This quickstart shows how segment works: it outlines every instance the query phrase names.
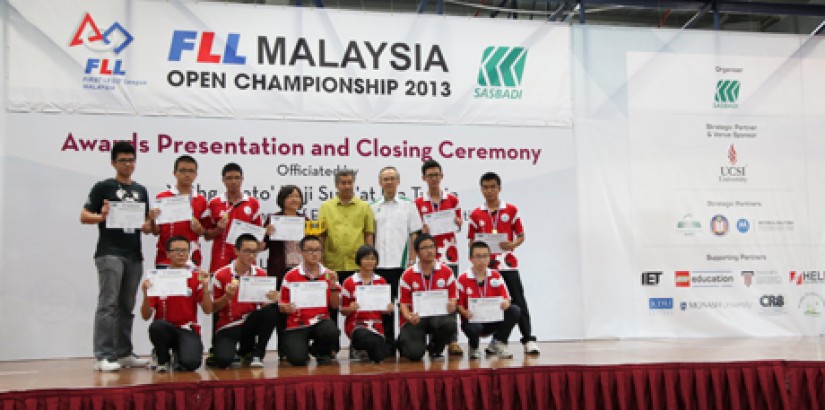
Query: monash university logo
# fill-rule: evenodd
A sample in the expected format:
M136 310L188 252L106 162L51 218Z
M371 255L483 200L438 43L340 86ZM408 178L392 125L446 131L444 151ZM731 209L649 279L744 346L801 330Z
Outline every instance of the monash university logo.
M716 89L714 100L714 108L738 108L739 106L738 102L740 87L740 81L736 80L717 80Z
M478 74L477 85L474 95L475 98L518 100L522 98L523 91L522 86L523 73L528 50L523 47L490 46L485 49L482 56Z

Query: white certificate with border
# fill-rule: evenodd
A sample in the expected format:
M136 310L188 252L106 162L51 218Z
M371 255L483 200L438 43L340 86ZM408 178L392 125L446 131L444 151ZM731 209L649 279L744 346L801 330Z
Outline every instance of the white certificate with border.
M390 285L383 284L379 285L360 285L356 286L356 301L359 306L359 311L385 311L391 300L391 292Z
M276 290L276 282L277 278L273 277L253 276L241 276L239 279L238 302L255 303L261 303L272 302L266 295L271 291Z
M447 307L449 301L448 294L448 290L444 289L437 290L413 292L413 311L421 317L426 317L446 315L448 314Z
M191 220L193 215L189 196L180 196L161 198L155 200L155 207L160 210L160 214L156 217L156 223L161 224L165 224Z
M151 280L152 286L146 290L148 296L162 297L175 296L186 296L189 292L187 281L191 276L190 270L182 269L153 269L147 271L147 279Z
M107 215L106 224L107 229L140 229L146 219L146 203L140 202L110 201L109 204L110 207Z
M270 223L274 226L275 230L274 234L270 238L271 240L280 241L300 241L304 236L305 223L306 221L304 217L289 216L281 215L272 215L270 218Z
M429 230L429 234L433 236L449 233L453 233L457 230L457 226L455 222L455 209L450 209L431 213L423 215L424 223L427 224Z
M290 302L295 304L296 308L306 308L327 307L327 292L328 286L327 281L323 280L309 282L297 282L289 284L289 290Z
M501 306L503 299L500 297L468 298L468 309L472 314L472 318L468 321L471 323L486 323L503 321L504 318Z
M501 248L500 243L503 242L508 241L508 235L505 233L475 233L475 240L485 242L490 248L490 252L494 254L506 252Z
M226 239L226 243L234 245L238 237L243 234L252 234L258 241L262 241L265 234L265 228L236 219L233 219L230 226Z

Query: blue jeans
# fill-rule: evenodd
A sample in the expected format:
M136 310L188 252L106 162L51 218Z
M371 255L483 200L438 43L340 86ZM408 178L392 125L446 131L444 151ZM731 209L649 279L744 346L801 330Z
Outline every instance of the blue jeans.
M94 323L93 346L95 358L99 360L104 359L113 360L130 355L133 349L132 342L132 335L133 313L138 289L143 269L141 260L131 259L119 256L109 255L95 258L95 263L98 273L99 291Z

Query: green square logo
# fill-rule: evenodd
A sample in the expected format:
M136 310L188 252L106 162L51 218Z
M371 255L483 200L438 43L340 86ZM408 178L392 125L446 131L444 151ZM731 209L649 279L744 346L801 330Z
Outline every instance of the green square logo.
M740 81L736 80L719 80L716 86L715 103L720 104L734 104L738 102L740 87Z
M523 47L502 47L490 46L485 49L483 53L478 75L478 85L484 87L521 87L524 68L527 55L527 49Z

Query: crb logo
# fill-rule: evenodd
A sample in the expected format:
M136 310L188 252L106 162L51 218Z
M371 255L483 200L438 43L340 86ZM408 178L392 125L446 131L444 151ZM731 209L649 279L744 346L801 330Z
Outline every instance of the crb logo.
M763 307L784 307L784 295L762 295L759 300L760 305Z

